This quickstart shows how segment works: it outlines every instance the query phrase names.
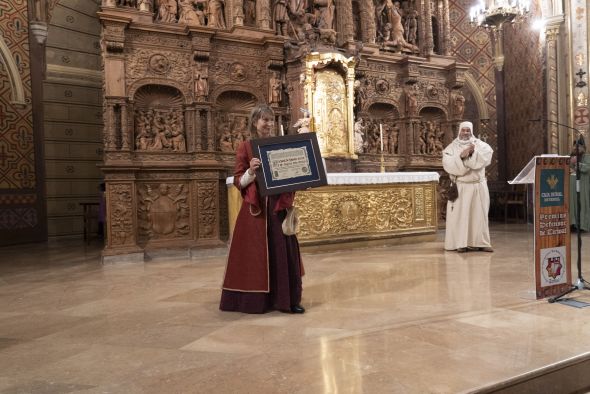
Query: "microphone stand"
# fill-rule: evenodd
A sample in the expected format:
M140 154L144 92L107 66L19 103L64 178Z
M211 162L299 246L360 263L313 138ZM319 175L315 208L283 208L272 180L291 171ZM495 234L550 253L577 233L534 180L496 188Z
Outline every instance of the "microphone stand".
M590 283L585 280L582 275L581 256L581 248L582 244L581 237L581 209L580 186L580 161L582 158L580 152L580 145L585 145L582 134L580 134L575 142L576 168L576 200L577 206L576 215L577 237L577 272L578 274L576 283L571 288L556 296L548 299L548 303L554 303L560 301L565 296L577 290L590 290ZM579 130L567 125L547 119L536 119L530 121L545 121L580 133Z

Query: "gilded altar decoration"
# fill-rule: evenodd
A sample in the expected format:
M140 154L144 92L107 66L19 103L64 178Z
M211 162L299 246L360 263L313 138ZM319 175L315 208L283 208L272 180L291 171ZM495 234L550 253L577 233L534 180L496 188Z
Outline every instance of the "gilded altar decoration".
M311 244L325 240L363 239L378 238L386 235L436 231L436 207L433 203L436 199L436 183L424 184L390 184L357 186L353 188L346 186L329 186L298 192L295 204L299 208L300 230L298 237L302 244Z

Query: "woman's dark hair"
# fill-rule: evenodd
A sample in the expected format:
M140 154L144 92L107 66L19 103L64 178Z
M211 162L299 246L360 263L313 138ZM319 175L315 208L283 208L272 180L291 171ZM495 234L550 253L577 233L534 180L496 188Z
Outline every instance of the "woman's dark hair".
M257 104L251 111L249 118L249 130L252 137L257 136L256 124L260 118L264 115L270 115L273 120L275 115L273 109L266 104Z

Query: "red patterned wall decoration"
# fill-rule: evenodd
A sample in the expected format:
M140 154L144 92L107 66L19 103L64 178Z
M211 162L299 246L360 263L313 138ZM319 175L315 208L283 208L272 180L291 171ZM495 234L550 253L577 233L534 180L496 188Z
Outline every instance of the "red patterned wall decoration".
M471 67L469 71L479 87L484 97L490 119L486 129L487 141L496 152L492 164L488 169L488 177L493 180L498 178L498 157L496 123L496 108L495 75L493 62L492 49L488 33L481 29L476 28L469 23L469 10L474 5L474 0L451 0L450 5L450 13L451 33L452 55L456 56L460 61L469 64ZM475 101L466 102L466 114L476 114ZM466 119L476 124L476 131L482 133L478 126L479 119Z
M0 32L3 40L8 47L9 53L4 55L12 58L18 70L18 75L22 83L26 105L15 104L11 102L11 84L9 79L7 65L0 64L0 244L43 240L44 211L39 179L36 154L35 137L33 126L32 87L31 76L31 59L29 43L28 18L28 5L26 0L10 0L0 2Z
M542 50L544 43L541 39L541 32L531 28L531 22L540 16L540 7L538 1L533 1L531 5L531 16L527 22L511 26L505 29L504 45L505 59L504 71L505 79L507 153L506 157L508 178L512 179L526 164L532 156L545 153L546 136L541 123L528 121L543 116L544 84L543 54Z

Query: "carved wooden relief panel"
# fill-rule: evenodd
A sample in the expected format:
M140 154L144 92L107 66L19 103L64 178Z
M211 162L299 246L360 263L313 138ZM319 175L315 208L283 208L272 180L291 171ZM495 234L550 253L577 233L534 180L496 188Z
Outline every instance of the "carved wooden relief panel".
M103 0L101 19L103 30L101 51L105 74L104 101L104 167L109 196L110 240L107 249L113 253L149 244L202 246L221 243L226 226L220 222L225 216L224 179L233 172L235 150L240 143L253 137L249 132L248 114L256 104L264 102L274 108L277 127L284 124L286 133L316 131L322 152L335 170L364 172L379 171L381 153L386 170L440 170L440 153L453 125L466 112L465 97L459 93L467 66L458 64L448 56L436 58L432 51L448 54L448 3L444 0L417 2L413 0L401 4L388 0L299 1L237 0L229 3L176 0L150 1ZM307 234L312 238L316 227L333 234L359 231L410 232L436 223L432 220L436 199L428 187L407 186L382 190L365 189L359 194L318 195L305 212L311 226ZM323 208L330 215L307 210Z
M214 238L217 234L218 228L217 221L219 205L218 186L218 182L200 182L197 184L198 202L198 212L199 216L198 225L198 237L202 239L207 239Z
M135 230L133 214L134 210L134 199L133 190L134 188L132 183L109 183L106 190L107 194L108 216L107 222L109 227L108 232L108 241L111 246L131 246L135 245Z
M173 152L186 152L187 150L184 114L182 104L182 98L177 90L171 87L154 85L145 85L135 93L135 105L134 124L135 128L134 137L135 150L142 151Z
M188 183L142 183L137 186L138 237L140 241L163 239L177 239L188 238L190 235L190 207L189 194L190 192Z

